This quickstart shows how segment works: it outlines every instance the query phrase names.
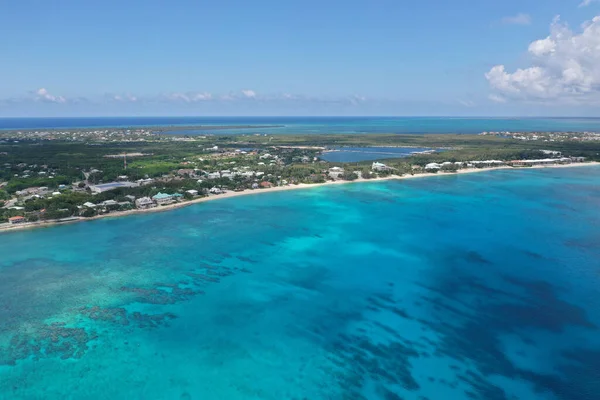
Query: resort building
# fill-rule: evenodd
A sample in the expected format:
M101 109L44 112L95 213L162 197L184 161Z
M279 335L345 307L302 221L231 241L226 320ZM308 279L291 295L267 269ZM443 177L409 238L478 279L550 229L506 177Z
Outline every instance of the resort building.
M91 185L90 188L93 194L101 193L119 188L125 188L136 187L140 184L132 182L112 182L108 183L95 185Z
M437 163L430 163L425 166L425 170L437 170L441 169L441 165Z
M158 194L152 197L152 200L157 203L155 204L162 205L169 204L173 202L174 200L174 196L169 194L159 192Z
M384 164L379 162L373 162L372 165L372 170L375 171L386 171L390 169L392 169L391 168Z
M340 167L331 167L333 168L329 168L328 173L329 177L334 178L332 179L337 179L342 175L344 174L344 169Z
M134 201L137 208L142 209L144 209L151 208L155 206L155 204L150 197L142 197Z
M209 193L214 194L220 194L224 192L220 189L221 188L216 187L214 187L209 190Z
M12 225L24 223L26 222L26 218L22 216L16 216L8 219L10 224L14 224Z
M198 195L198 191L193 189L189 190L188 190L185 192L193 196L197 196Z

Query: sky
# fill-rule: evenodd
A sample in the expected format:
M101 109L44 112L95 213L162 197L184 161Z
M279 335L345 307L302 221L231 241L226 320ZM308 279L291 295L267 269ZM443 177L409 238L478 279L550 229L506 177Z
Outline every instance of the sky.
M408 116L600 116L600 0L288 0L212 0L83 1L79 0L0 0L0 117L95 116L371 115Z

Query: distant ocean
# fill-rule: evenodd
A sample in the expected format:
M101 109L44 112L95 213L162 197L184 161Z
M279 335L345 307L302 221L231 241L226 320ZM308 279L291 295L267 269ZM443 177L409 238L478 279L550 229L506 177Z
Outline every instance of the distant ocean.
M467 175L341 185L225 199L160 213L106 219L51 228L0 234L0 399L284 400L597 400L600 392L600 212L600 167L536 170L503 170Z
M15 129L82 128L201 125L227 126L236 125L278 125L283 127L254 129L202 131L176 131L177 134L185 134L228 133L315 134L338 133L342 134L363 133L396 133L400 134L417 133L448 133L475 134L487 131L585 131L600 132L600 118L470 118L428 117L106 117L104 118L0 118L0 130Z

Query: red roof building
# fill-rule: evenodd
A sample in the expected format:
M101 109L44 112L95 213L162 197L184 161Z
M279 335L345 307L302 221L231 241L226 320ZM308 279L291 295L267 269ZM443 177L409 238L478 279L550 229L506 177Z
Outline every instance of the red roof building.
M12 224L17 224L26 222L26 218L22 216L17 216L9 218L9 222Z

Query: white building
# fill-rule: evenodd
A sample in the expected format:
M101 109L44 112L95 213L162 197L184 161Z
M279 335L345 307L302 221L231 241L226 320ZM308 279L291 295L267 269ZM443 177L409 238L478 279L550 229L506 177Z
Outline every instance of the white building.
M135 200L135 204L137 208L144 209L150 208L156 206L150 197L142 197L140 198Z
M329 168L328 173L329 176L334 179L338 179L340 176L344 174L344 169L340 167L331 167L333 168Z
M437 163L430 163L425 166L425 170L437 170L441 169L441 165Z
M385 171L389 169L390 168L386 165L382 163L378 162L373 162L372 165L372 170L375 171Z

